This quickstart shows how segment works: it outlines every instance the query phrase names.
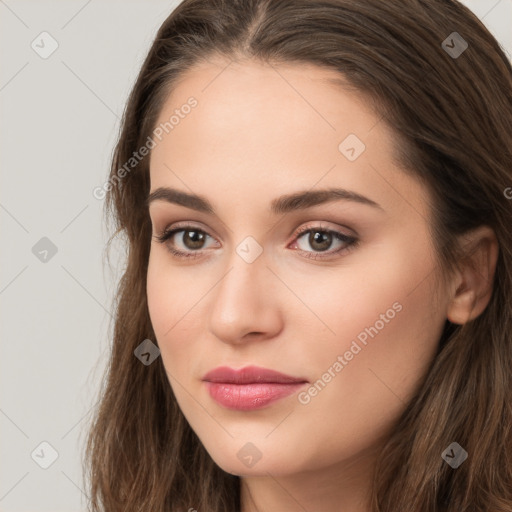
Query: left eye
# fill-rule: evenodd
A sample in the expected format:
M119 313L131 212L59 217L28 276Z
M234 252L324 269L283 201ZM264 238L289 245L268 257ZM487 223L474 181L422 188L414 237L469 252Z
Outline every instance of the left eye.
M306 256L312 258L319 257L314 254L327 252L334 242L338 242L339 246L337 249L329 251L329 254L334 254L343 251L356 243L356 238L334 230L329 230L322 228L310 228L300 233L295 243L299 248L300 250L313 254L310 256ZM307 248L301 247L299 241L304 238L307 244L314 250L310 252Z

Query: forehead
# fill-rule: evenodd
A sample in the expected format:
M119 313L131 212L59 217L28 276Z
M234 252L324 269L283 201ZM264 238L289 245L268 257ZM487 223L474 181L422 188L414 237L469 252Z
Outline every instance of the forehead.
M231 61L219 58L200 62L182 74L173 88L160 113L158 123L164 123L176 109L180 109L191 96L197 99L202 122L208 121L208 128L218 127L225 129L230 126L250 123L253 130L265 126L267 133L278 127L289 128L291 132L305 132L304 126L298 125L296 121L309 121L310 132L336 132L350 125L352 129L362 134L375 124L376 113L371 111L369 97L349 86L340 74L330 69L304 63L282 63L278 65L255 60ZM272 121L278 119L267 116L285 112L286 120L281 117L279 125Z
M386 203L383 193L386 177L393 169L398 173L394 155L394 139L391 131L371 108L367 97L351 88L343 86L342 76L332 70L302 63L279 65L250 61L234 62L223 59L198 64L186 72L172 90L159 115L157 126L165 126L174 115L172 127L165 131L151 153L151 190L163 186L178 185L197 190L235 190L248 199L250 194L242 194L243 189L253 187L259 194L276 195L297 189L308 189L321 181L320 186L342 186L380 198L379 203ZM419 185L404 175L392 178L401 181L408 191L421 196L424 192ZM352 148L361 154L355 159L349 159L343 151ZM398 193L387 190L389 207ZM194 108L185 108L191 97L197 102Z
M152 153L152 159L159 160L163 154L177 162L182 154L195 159L207 157L211 163L218 154L236 161L237 167L247 165L249 161L258 162L287 158L290 164L301 162L310 167L317 167L320 163L316 149L320 148L332 159L337 157L339 143L352 132L364 141L378 120L366 105L365 99L355 92L349 92L330 81L340 77L333 71L306 64L273 65L254 61L234 62L223 60L198 63L183 75L173 89L160 112L157 125L161 127L162 139ZM381 146L389 141L374 137L371 144ZM192 96L198 105L191 109L185 105ZM383 129L374 132L382 136Z

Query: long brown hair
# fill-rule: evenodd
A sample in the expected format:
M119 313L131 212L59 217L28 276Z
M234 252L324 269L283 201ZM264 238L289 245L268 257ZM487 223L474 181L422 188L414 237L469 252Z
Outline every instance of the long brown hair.
M173 11L160 28L129 97L111 167L105 211L115 223L115 236L123 234L127 245L127 265L117 290L111 359L99 396L100 404L88 435L84 470L92 510L170 512L194 509L207 512L240 511L240 478L222 471L213 461L179 409L160 358L147 367L134 356L134 349L145 339L156 341L149 317L146 293L146 278L152 228L145 201L149 191L149 156L120 175L120 170L151 135L163 104L177 79L192 66L212 56L259 59L269 63L309 63L339 72L340 79L371 99L376 111L395 133L397 153L405 170L426 185L434 198L431 230L442 272L448 275L462 255L455 237L485 224L495 231L500 246L491 299L483 314L461 326L447 322L430 370L398 422L377 463L372 494L372 512L512 511L512 195L512 67L499 44L473 13L455 0L185 0ZM440 457L450 442L458 442L469 454L467 460L455 470ZM460 56L448 50L455 47L453 37L468 44Z

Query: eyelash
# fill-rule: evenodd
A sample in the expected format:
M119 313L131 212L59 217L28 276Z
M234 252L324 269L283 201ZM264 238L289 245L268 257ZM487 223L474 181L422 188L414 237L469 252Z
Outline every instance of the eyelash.
M317 251L311 252L298 249L299 253L305 253L306 258L315 260L326 259L332 255L350 251L358 247L360 241L355 237L347 235L335 230L323 228L320 226L308 226L299 230L295 235L294 240L298 239L305 234L312 232L328 233L334 235L334 239L347 244L346 246L331 252L323 251ZM190 225L185 225L174 228L170 230L165 230L162 234L153 236L157 242L165 244L168 251L174 256L178 258L197 258L201 256L201 250L186 252L180 251L173 248L165 243L174 235L179 232L195 231L210 236L205 231ZM320 254L328 254L328 256L324 256Z

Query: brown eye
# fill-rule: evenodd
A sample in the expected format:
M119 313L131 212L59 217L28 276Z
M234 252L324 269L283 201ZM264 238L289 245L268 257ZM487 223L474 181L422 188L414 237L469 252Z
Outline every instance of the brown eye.
M325 258L351 249L356 247L358 243L357 237L346 235L335 230L327 229L320 227L310 227L300 231L296 238L295 244L307 258L318 259ZM338 246L333 250L329 250L333 245ZM325 256L321 254L325 252Z
M205 236L208 236L204 232L197 230L180 230L184 233L181 238L182 243L189 249L193 250L197 250L202 249L205 241Z
M180 257L197 257L201 255L200 252L204 249L207 238L213 238L205 232L193 226L186 226L164 231L161 235L156 236L156 240L161 243L166 245L167 249L175 256Z
M311 230L309 233L308 242L311 247L319 251L324 251L328 249L331 245L333 240L333 236L331 233L322 231L315 230Z

